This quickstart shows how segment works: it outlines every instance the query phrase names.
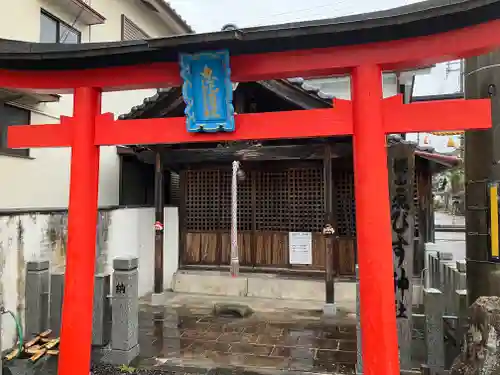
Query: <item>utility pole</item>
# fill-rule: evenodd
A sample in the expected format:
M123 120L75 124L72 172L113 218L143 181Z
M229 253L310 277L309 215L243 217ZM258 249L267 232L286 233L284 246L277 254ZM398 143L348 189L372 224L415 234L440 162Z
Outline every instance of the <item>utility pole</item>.
M492 112L492 128L485 131L467 131L465 135L465 174L466 196L466 243L468 304L472 304L479 296L500 296L500 264L491 261L489 227L490 216L488 189L489 183L500 180L500 96L496 95L496 91L500 88L500 51L465 60L465 99L491 98Z

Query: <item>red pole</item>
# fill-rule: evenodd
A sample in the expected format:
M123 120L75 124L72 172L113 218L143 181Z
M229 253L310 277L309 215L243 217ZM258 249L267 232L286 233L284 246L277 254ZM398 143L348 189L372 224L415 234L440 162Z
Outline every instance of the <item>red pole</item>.
M355 188L356 208L357 240L359 254L358 258L360 278L360 310L361 314L363 369L365 375L399 375L399 360L396 324L392 239L390 224L390 211L386 143L383 125L382 105L382 73L380 67L367 65L355 68L352 77L352 88L354 133L353 137L354 149Z
M94 145L95 117L100 111L101 94L97 89L86 87L75 89L74 104L74 118L72 122L72 149L68 228L68 239L62 321L60 351L58 371L58 375L89 375L91 349L93 300L97 214L98 179L99 163L99 147Z

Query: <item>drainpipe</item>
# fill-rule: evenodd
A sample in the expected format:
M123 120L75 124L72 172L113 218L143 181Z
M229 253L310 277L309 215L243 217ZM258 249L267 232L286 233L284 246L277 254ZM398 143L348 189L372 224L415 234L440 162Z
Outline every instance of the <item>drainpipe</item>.
M231 256L230 271L232 277L237 277L239 273L239 256L237 236L237 192L238 176L240 169L240 163L237 161L232 161L232 179L231 202Z

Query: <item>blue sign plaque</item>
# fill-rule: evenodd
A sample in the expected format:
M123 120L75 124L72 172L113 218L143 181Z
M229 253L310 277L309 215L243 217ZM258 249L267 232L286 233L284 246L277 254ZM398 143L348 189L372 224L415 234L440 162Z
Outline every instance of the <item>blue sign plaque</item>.
M232 85L230 77L229 52L225 51L205 52L194 54L180 54L181 75L183 82L182 92L186 107L185 111L187 128L188 132L214 132L223 131L230 132L235 130Z

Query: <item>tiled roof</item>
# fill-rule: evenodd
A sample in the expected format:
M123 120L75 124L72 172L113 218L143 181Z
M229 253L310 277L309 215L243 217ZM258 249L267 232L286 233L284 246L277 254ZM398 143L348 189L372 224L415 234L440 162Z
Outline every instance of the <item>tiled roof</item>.
M419 146L416 142L410 141L405 141L400 135L394 134L388 136L387 140L388 144L392 144L402 142L404 142L416 145L416 149L415 154L423 158L437 163L445 166L452 167L457 166L461 163L461 159L459 157L447 154L440 153L436 151L434 147L430 146Z
M172 88L162 88L157 90L156 94L150 97L146 97L141 104L135 106L127 113L120 115L119 119L126 119L139 118L146 110L152 110L155 106L163 101L168 95L173 95L174 91L178 93L179 91ZM309 84L302 78L292 78L287 80L278 80L290 83L298 90L305 92L313 97L325 101L330 101L334 99L334 96L318 89Z
M330 100L334 99L334 95L328 93L321 90L307 82L306 80L300 77L296 77L298 78L290 78L289 77L288 82L290 82L296 86L301 88L309 93L313 95L315 95L322 99L330 99Z
M154 108L158 104L165 98L173 93L173 88L161 88L157 90L155 95L148 97L144 98L143 102L136 106L132 107L128 113L119 115L118 119L122 120L127 119L137 118L141 116L145 111Z

